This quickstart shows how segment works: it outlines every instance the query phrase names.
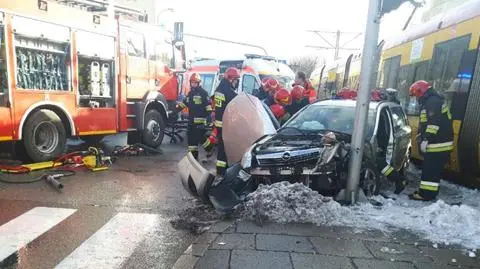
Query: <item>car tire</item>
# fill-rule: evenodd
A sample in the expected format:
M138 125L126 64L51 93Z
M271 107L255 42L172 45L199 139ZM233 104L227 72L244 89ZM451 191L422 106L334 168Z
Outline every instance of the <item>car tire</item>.
M367 197L375 196L379 194L380 193L381 183L381 179L380 174L378 170L376 167L370 164L365 164L361 169L359 186L364 192Z
M144 121L144 128L142 132L142 143L150 147L156 148L161 145L162 141L163 141L165 128L165 123L162 115L156 109L151 109L145 114Z
M23 143L27 156L34 162L42 162L52 160L58 157L65 151L67 136L65 128L59 116L51 110L46 109L42 109L33 113L27 120L23 128Z

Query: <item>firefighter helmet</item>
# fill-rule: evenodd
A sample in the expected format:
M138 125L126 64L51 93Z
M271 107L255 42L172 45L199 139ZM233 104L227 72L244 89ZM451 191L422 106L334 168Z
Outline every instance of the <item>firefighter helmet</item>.
M305 91L304 87L300 86L301 85L298 85L294 86L291 92L291 96L293 101L300 101L304 96L304 91Z
M273 114L277 120L281 118L285 115L285 108L282 106L278 104L274 104L270 106L270 108Z
M291 98L290 94L286 89L282 88L280 88L275 94L275 101L277 104L284 105L289 105L291 102Z
M280 88L280 84L277 79L272 78L270 78L266 81L265 86L266 91L273 92L274 92Z
M236 80L240 78L240 74L239 70L233 67L229 67L225 72L224 76L227 80L231 81Z
M197 73L193 73L190 77L190 83L194 82L199 83L201 82L201 78L199 74Z
M428 89L432 88L432 85L428 82L423 80L419 80L412 84L410 88L410 96L421 97L423 97L425 93L426 93Z

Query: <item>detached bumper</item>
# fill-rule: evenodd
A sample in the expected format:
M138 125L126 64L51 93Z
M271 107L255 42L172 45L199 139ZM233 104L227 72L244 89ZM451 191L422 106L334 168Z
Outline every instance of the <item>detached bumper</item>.
M179 174L182 184L186 190L194 196L198 197L205 202L209 202L209 198L208 194L210 186L213 181L215 176L207 170L195 159L191 153L188 153L178 164L178 168Z

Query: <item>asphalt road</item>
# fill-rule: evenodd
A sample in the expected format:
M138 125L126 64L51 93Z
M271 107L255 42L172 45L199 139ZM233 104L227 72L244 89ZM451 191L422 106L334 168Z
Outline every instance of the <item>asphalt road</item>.
M43 181L29 184L10 184L0 183L0 268L153 268L170 268L181 254L196 238L188 231L174 229L170 223L181 211L192 206L194 202L183 189L177 175L176 165L186 152L186 145L171 144L167 142L162 146L163 154L155 156L127 157L118 160L107 172L80 172L73 176L61 180L65 188L59 193Z

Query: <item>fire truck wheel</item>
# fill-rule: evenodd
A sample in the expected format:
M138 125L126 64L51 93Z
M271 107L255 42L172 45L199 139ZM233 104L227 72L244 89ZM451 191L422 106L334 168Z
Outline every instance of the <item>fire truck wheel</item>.
M23 143L25 147L25 151L32 161L37 162L41 162L54 159L64 152L66 145L66 131L59 116L52 111L45 109L41 109L41 110L34 112L27 120L23 128Z
M142 141L145 145L156 148L161 145L164 135L165 125L164 120L161 114L157 110L153 109L148 111L145 115L144 122L144 129L142 133Z

